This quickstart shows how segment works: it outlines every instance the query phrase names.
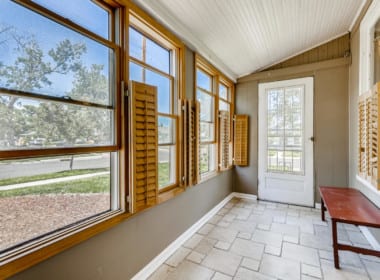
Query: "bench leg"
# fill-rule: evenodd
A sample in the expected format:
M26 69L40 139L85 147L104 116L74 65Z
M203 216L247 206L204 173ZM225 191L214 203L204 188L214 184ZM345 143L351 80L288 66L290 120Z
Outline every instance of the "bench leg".
M321 217L322 221L325 221L325 208L323 199L321 197Z
M335 220L333 218L332 221L332 230L333 246L334 260L334 264L336 269L339 269L339 260L338 247L337 230L337 224Z

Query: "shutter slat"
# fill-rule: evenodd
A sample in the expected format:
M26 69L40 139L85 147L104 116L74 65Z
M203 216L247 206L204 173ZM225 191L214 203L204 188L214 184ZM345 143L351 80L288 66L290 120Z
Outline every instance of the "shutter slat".
M130 134L130 166L131 170L130 183L130 210L132 213L153 205L157 203L158 189L158 170L157 166L158 158L158 145L157 141L158 137L157 114L157 91L156 87L132 81L129 86L130 92L129 102Z
M247 166L248 164L248 115L235 115L234 120L234 164L236 165L243 166Z
M220 118L219 125L219 145L220 153L219 151L220 157L220 169L223 170L227 169L230 165L230 113L227 111L219 111L219 120Z
M199 102L192 100L183 100L181 104L183 109L183 125L184 157L183 172L185 179L184 186L189 186L197 184L199 180L198 163L199 139L198 131L199 127Z

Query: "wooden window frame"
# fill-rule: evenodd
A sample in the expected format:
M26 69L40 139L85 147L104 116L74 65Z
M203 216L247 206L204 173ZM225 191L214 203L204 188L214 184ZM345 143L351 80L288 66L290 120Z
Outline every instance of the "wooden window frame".
M199 139L199 145L205 144L203 145L211 144L215 145L215 170L202 174L200 174L200 180L201 182L209 179L215 176L220 172L233 168L232 160L232 156L231 157L230 166L226 169L221 167L221 160L222 156L219 148L220 144L219 133L219 101L227 102L230 106L230 132L231 154L232 154L232 135L234 108L234 96L235 92L234 83L216 68L212 65L204 58L198 54L195 54L194 83L195 92L194 96L194 100L197 100L197 91L199 90L207 94L211 95L214 99L214 110L213 114L214 122L214 141L203 141L203 142ZM212 78L211 87L211 92L207 90L197 86L197 73L198 68L200 70ZM225 99L219 97L219 84L224 85L227 89L230 98ZM200 166L198 169L200 170Z
M149 39L170 52L170 74L166 73L136 58L129 56L129 61L139 65L144 68L170 79L171 93L170 99L171 103L170 113L157 113L158 118L160 116L170 118L175 124L175 132L173 136L175 137L175 142L171 144L159 144L159 146L170 147L174 146L176 151L175 158L175 176L173 184L171 184L159 189L159 201L164 201L168 198L172 197L178 192L178 188L182 188L182 177L180 165L181 163L183 147L181 135L181 111L179 107L184 91L184 44L175 37L170 34L166 29L159 25L144 13L138 12L131 10L129 16L129 27L131 27L141 34L145 38Z
M66 155L71 154L79 154L97 152L118 152L118 165L116 169L118 184L117 183L119 206L117 210L111 210L104 214L98 215L66 228L45 235L23 245L0 256L0 279L7 278L67 249L104 231L128 218L132 215L125 211L125 201L126 163L125 158L127 153L124 134L125 124L122 114L124 107L124 102L121 94L122 90L122 81L125 74L123 63L125 54L124 35L125 7L114 1L110 0L104 1L96 0L97 4L110 13L110 39L106 39L44 7L29 1L16 0L15 2L45 17L113 50L115 59L112 66L114 79L113 90L113 102L108 106L95 103L73 100L9 89L1 88L1 91L8 95L38 99L47 102L59 102L63 104L69 104L97 108L109 109L113 110L114 128L114 143L110 145L91 147L70 147L24 150L12 150L0 151L0 160Z

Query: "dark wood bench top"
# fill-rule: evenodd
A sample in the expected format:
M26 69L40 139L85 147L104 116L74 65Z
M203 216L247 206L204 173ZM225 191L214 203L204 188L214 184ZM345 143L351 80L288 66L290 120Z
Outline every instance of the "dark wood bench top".
M380 227L380 209L377 207L370 201L358 190L350 188L341 188L320 186L320 193L326 207L332 219L334 219L339 222L351 223L374 227Z

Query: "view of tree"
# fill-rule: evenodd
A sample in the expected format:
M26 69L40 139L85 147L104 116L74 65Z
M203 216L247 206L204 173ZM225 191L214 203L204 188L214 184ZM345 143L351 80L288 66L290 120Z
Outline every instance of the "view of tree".
M83 65L82 56L86 51L86 43L73 43L68 39L62 40L53 48L45 52L34 35L25 36L18 34L13 26L0 27L0 44L6 44L14 47L17 56L12 63L0 61L0 87L18 90L26 92L43 92L44 88L52 84L52 76L57 74L66 75L71 73L74 77L72 89L65 94L68 98L107 105L109 104L108 78L103 74L103 65L92 64L91 66ZM109 143L111 138L110 117L110 111L102 109L34 99L33 101L13 95L5 95L3 92L0 96L0 149L32 145L62 145L69 146L78 144Z

